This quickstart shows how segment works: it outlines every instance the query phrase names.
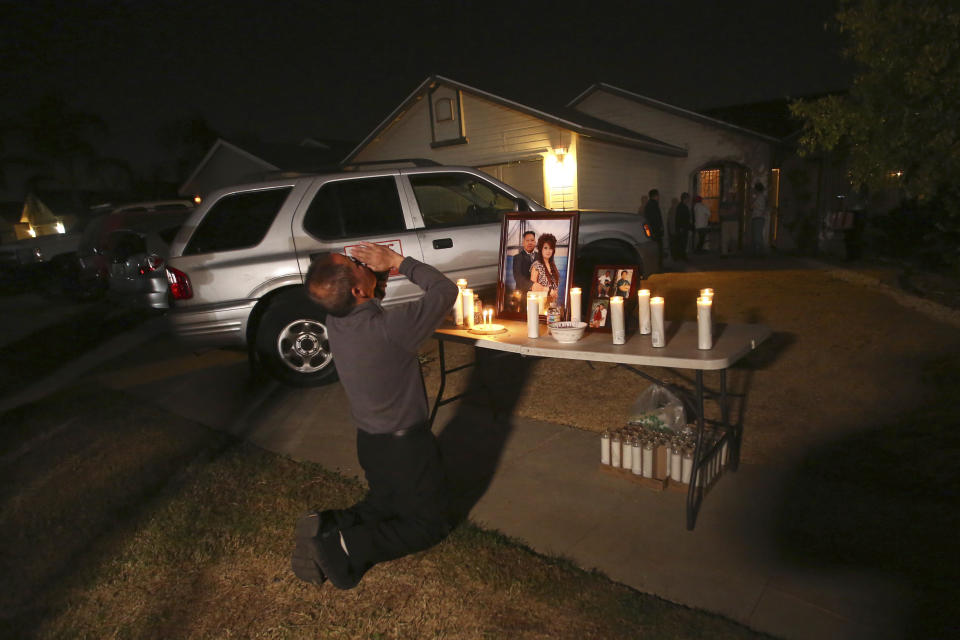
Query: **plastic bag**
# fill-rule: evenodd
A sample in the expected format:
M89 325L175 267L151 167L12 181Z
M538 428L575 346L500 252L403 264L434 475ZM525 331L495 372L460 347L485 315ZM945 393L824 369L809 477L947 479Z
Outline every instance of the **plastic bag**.
M652 384L642 392L632 406L630 413L629 423L643 426L649 430L673 434L680 433L687 425L686 414L683 403L679 397L662 385Z

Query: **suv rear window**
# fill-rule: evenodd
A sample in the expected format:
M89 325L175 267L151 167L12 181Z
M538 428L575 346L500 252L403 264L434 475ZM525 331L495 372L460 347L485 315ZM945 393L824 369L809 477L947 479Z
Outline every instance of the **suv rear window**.
M395 179L391 176L385 177L332 181L323 185L312 201L305 216L303 224L306 231L315 237L329 239L402 231L405 227L402 209Z
M217 201L205 215L183 251L183 255L191 255L252 247L260 243L292 188L284 188L233 194L224 197Z

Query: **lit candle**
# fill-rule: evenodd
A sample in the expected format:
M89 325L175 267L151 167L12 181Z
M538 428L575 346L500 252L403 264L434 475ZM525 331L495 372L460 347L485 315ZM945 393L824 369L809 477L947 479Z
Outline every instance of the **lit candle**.
M711 288L704 288L700 290L700 297L708 297L712 299L714 295L714 290Z
M712 340L712 322L711 317L712 297L702 296L697 298L697 314L698 336L698 348L702 350L707 350L712 349L713 345Z
M622 441L622 451L621 466L625 469L632 469L632 442L629 437L625 437Z
M691 449L687 449L683 452L682 461L681 483L685 484L689 484L691 478L692 464L693 458Z
M473 290L469 288L465 288L463 291L463 314L467 328L473 328L475 324L474 307L474 295Z
M601 464L606 465L610 465L611 445L610 433L605 430L601 437Z
M639 311L639 330L641 335L646 335L651 333L650 289L642 289L638 291Z
M625 344L625 334L623 300L622 296L614 296L610 298L610 309L613 344L620 345Z
M616 468L621 467L621 442L619 433L615 432L611 440L611 465Z
M483 312L483 316L484 324L488 327L492 325L493 313L493 309L485 309Z
M539 338L539 298L535 292L528 292L527 297L527 320L528 338Z
M651 331L652 347L664 347L666 343L665 339L664 320L664 297L652 297L650 301Z
M467 285L467 279L459 279L457 281L458 293L456 302L454 306L454 319L456 325L464 325L463 300L463 291Z
M581 300L582 292L580 287L573 287L570 291L570 320L577 323L581 321Z

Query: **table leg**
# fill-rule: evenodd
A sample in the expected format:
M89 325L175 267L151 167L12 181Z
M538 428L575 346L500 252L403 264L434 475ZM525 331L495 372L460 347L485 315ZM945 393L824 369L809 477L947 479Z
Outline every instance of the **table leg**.
M446 370L444 344L444 340L438 340L438 353L440 376L440 382L438 392L429 419L429 427L432 429L433 424L440 406L441 406L441 401L445 387L447 370Z
M699 499L703 495L698 486L698 480L704 435L704 393L703 370L696 370L697 427L696 443L693 457L691 474L686 503L687 529L692 530L695 524Z

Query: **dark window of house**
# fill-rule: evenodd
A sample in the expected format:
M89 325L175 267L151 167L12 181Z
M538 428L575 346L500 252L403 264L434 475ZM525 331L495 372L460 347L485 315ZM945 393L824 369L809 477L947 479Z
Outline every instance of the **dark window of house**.
M184 255L192 255L219 251L232 250L255 246L261 242L291 190L287 188L232 194L219 199L206 214L189 241L184 251Z
M410 175L409 177L424 223L427 228L488 223L501 221L503 213L517 210L517 203L515 199L493 185L470 174L460 173L433 173L429 174Z
M304 229L310 234L319 238L332 239L403 231L405 227L401 203L398 194L395 178L385 177L332 181L322 186L312 201L304 218Z

